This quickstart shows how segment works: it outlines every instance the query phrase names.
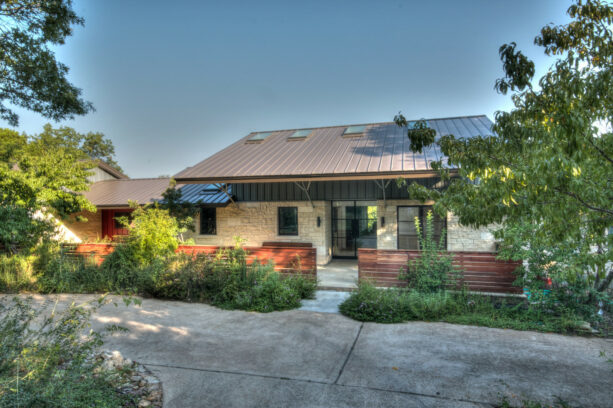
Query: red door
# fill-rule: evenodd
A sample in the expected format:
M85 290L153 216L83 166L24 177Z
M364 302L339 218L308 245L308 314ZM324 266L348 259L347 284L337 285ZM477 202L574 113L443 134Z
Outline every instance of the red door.
M115 236L128 235L129 230L122 225L117 219L121 217L126 217L130 218L133 209L108 209L106 210L102 210L102 234L103 238L108 238L113 239Z

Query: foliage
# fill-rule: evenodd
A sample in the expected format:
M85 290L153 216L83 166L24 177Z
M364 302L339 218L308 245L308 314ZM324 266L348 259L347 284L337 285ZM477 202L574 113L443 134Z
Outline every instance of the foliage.
M281 277L273 268L272 264L261 264L256 262L248 266L246 260L246 251L238 246L218 252L214 257L202 254L196 255L178 254L170 263L163 273L156 278L154 296L164 298L207 302L223 308L265 312L290 309L299 307L301 298L309 298L314 295L316 284L315 280L297 276Z
M5 293L14 293L26 290L30 290L35 288L36 278L34 270L32 256L16 255L11 256L2 254L0 254L0 292Z
M132 258L135 266L144 266L149 265L154 259L163 259L167 257L177 249L178 245L177 235L181 232L177 220L169 214L169 211L155 206L142 207L132 202L130 206L134 209L131 221L125 217L118 219L129 231L121 256L127 255Z
M442 321L451 323L523 330L532 330L563 333L572 332L579 327L579 319L571 313L551 314L532 309L521 303L517 304L503 302L497 303L482 295L470 295L464 292L447 292L421 293L413 290L376 288L368 283L360 283L358 290L342 303L339 308L342 314L359 321L386 323L395 323L418 320L425 321Z
M46 309L36 312L29 301L25 301L15 298L9 303L0 305L0 406L5 407L23 406L28 407L79 407L90 406L103 407L136 406L133 397L118 393L118 378L102 367L100 362L92 357L102 343L102 334L88 330L90 313L102 303L89 305L89 309L72 305L66 311L47 313Z
M409 287L420 292L432 292L443 291L450 285L454 285L460 276L461 272L456 269L452 264L453 257L447 253L445 243L445 230L443 230L439 243L434 240L434 225L432 212L428 211L424 226L425 234L422 233L422 227L419 218L415 216L415 226L419 242L420 255L408 262L407 272L401 275L401 279L406 279Z
M113 145L108 141L93 141L91 134L86 135L80 134L69 128L53 129L50 125L46 125L42 133L31 137L8 129L0 129L0 215L0 244L0 248L13 253L21 249L30 250L41 240L48 239L57 226L53 217L63 218L84 210L95 211L95 207L80 193L88 189L88 178L95 163L87 154L95 150L95 144L100 145L99 152L106 151Z
M160 204L160 207L168 210L170 215L176 219L180 228L184 230L195 232L194 218L199 210L199 205L188 202L182 201L182 190L176 188L176 181L172 178L170 187L162 194L162 200Z
M540 228L534 223L524 223L515 225L508 224L504 229L496 231L495 235L500 241L499 258L526 261L516 272L518 278L516 284L528 290L532 307L553 310L567 309L583 317L587 320L593 320L597 318L598 302L609 302L606 292L599 292L595 288L598 277L593 270L585 268L586 262L582 254L590 254L590 249L587 242L582 243L583 247L577 247L573 240L559 242L556 246L552 247L535 232Z
M0 81L0 118L7 120L13 127L18 125L18 115L5 104L7 103L33 111L54 120L70 119L77 115L83 115L93 110L92 104L81 99L81 90L70 83L67 78L68 67L57 61L50 46L63 45L66 38L72 35L73 26L83 24L83 19L74 13L71 0L14 0L0 2L0 46L2 77Z
M443 135L437 143L449 161L432 164L450 184L445 191L427 190L413 183L410 188L411 197L436 200L435 208L450 210L457 215L462 224L477 227L497 223L505 227L531 222L539 226L534 232L535 238L552 248L562 244L582 249L571 254L575 259L570 264L585 266L573 271L582 275L586 269L599 278L588 282L600 292L605 291L613 279L613 235L604 232L613 225L613 134L611 129L613 113L613 6L598 0L578 1L567 10L572 21L562 26L546 25L535 39L535 44L542 47L546 55L559 58L538 83L538 88L532 85L535 72L534 64L511 43L499 48L505 75L495 86L500 93L513 92L514 110L497 113L493 134L467 139ZM420 137L426 149L432 140L418 133L408 137ZM449 178L457 172L457 177Z

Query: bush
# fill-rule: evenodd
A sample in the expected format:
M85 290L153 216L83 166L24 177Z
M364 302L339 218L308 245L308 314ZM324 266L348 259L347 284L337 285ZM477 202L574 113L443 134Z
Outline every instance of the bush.
M298 276L283 277L274 271L272 264L262 264L255 262L249 266L246 261L246 253L241 246L222 251L214 256L200 254L195 256L179 254L168 263L166 270L155 278L155 288L153 294L157 297L182 300L207 302L222 308L266 312L295 308L300 306L300 299L314 296L316 285L314 280Z
M119 379L116 373L104 370L100 362L92 357L102 343L101 334L87 330L91 311L73 305L61 314L52 314L48 317L34 311L29 301L23 301L15 297L8 305L0 304L0 407L23 407L106 407L137 406L133 396L118 393Z
M173 254L178 246L178 241L177 237L181 231L175 218L172 217L167 210L156 207L143 207L133 204L134 209L131 222L125 218L120 219L124 226L130 230L124 245L129 248L129 257L140 266L148 265L155 259L163 259Z
M422 234L422 228L418 217L415 218L415 227L418 235L420 254L417 258L413 259L408 262L407 272L400 277L408 282L409 287L420 292L426 292L430 293L440 291L444 291L448 286L456 283L461 274L452 264L453 257L447 253L445 247L445 230L442 231L440 242L434 241L434 228L432 211L428 211L424 228L426 233Z
M357 291L342 303L339 308L342 314L359 321L386 323L396 323L416 320L425 321L443 321L451 323L492 327L565 333L577 330L580 322L576 315L569 313L557 314L545 313L531 308L522 302L517 303L497 302L483 295L470 295L464 292L449 292L421 293L413 290L399 289L380 289L366 283L361 283Z
M36 288L36 275L32 263L32 256L16 255L11 256L7 255L0 255L0 292L13 293L25 290L31 290Z

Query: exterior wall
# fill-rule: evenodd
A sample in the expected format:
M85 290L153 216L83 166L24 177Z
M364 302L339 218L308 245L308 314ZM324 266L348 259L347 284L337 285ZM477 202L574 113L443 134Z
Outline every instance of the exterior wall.
M71 215L68 219L63 222L63 228L67 229L72 234L78 238L79 242L92 242L101 239L102 223L101 211L100 210L95 213L85 211ZM75 220L80 216L87 218L88 222L79 222Z
M460 225L456 216L452 214L448 214L447 221L447 250L452 251L487 252L494 252L496 247L493 235L487 227L476 229ZM387 200L387 207L384 208L382 200L378 200L378 242L377 249L397 249L397 206L426 205L432 205L432 202L421 203L421 202L409 200ZM381 224L381 216L385 216L385 224L382 228Z
M217 209L217 235L199 235L200 220L197 216L195 220L196 233L185 233L184 238L192 238L197 245L217 245L221 246L234 245L234 236L239 236L246 240L245 244L249 246L260 246L265 241L288 242L309 242L317 249L317 264L326 264L330 259L331 211L329 202L322 201L313 202L313 208L308 201L285 201L281 202L240 202L223 207ZM278 235L278 207L298 207L298 236ZM321 218L321 225L317 227L317 217Z
M224 246L233 245L235 235L245 239L248 246L259 246L266 241L289 242L309 242L317 249L317 263L321 265L331 261L331 201L313 201L313 208L308 201L280 201L278 202L239 202L217 209L217 235L199 235L200 220L197 216L195 220L196 233L187 232L184 238L192 238L197 245L213 245ZM492 252L496 249L492 234L485 228L477 230L460 226L455 216L449 214L447 222L448 237L447 235L448 251ZM378 212L377 249L397 249L397 205L425 205L421 202L410 200L387 200L385 207L383 200L377 200ZM277 207L298 206L299 236L277 236ZM317 217L321 218L321 225L317 228ZM383 216L386 224L381 226Z
M110 174L98 167L96 167L92 169L93 175L89 176L87 180L91 183L94 183L99 181L110 180L114 180L118 178Z
M496 251L496 247L495 240L493 235L488 227L483 227L478 229L462 226L459 223L457 216L450 214L449 213L447 221L447 231L448 229L447 246L449 251L461 251L484 252L492 252Z

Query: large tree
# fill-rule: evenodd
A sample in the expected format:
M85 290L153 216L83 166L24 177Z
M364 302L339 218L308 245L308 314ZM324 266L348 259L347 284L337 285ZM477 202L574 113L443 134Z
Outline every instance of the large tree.
M66 38L72 34L73 25L83 25L83 20L73 11L71 0L1 0L0 5L0 117L14 126L18 125L18 116L6 103L37 112L48 118L59 120L85 114L93 109L91 104L81 98L81 90L67 80L68 67L57 61L50 45L63 45Z
M431 191L412 185L409 190L415 197L436 199L439 210L452 210L463 224L479 227L496 223L503 226L501 235L504 239L505 230L528 224L533 228L523 228L526 242L533 238L553 248L562 244L574 254L571 261L581 274L588 274L591 283L599 290L607 289L613 279L613 234L607 235L607 230L613 226L613 135L611 129L613 114L613 38L611 29L613 10L610 5L597 0L578 1L567 10L572 22L564 25L546 25L534 41L549 56L557 57L556 62L538 82L538 86L534 84L535 65L512 43L499 48L505 76L497 81L495 87L502 94L512 93L513 109L508 112L496 112L493 134L467 139L445 136L435 142L432 130L424 126L407 132L416 151L437 142L449 161L433 165L450 184L444 192ZM396 119L399 124L406 123L400 114Z
M106 152L104 158L113 160L113 155L107 156L112 149L112 144L101 136L94 139L101 143L92 143L91 134L80 134L72 129L64 127L56 129L47 124L41 134L28 136L9 129L0 129L0 247L13 251L23 248L31 248L41 240L54 232L54 218L62 218L74 213L86 210L94 211L97 209L80 193L88 189L88 177L96 163L90 156L93 149ZM92 145L104 146L100 149Z

